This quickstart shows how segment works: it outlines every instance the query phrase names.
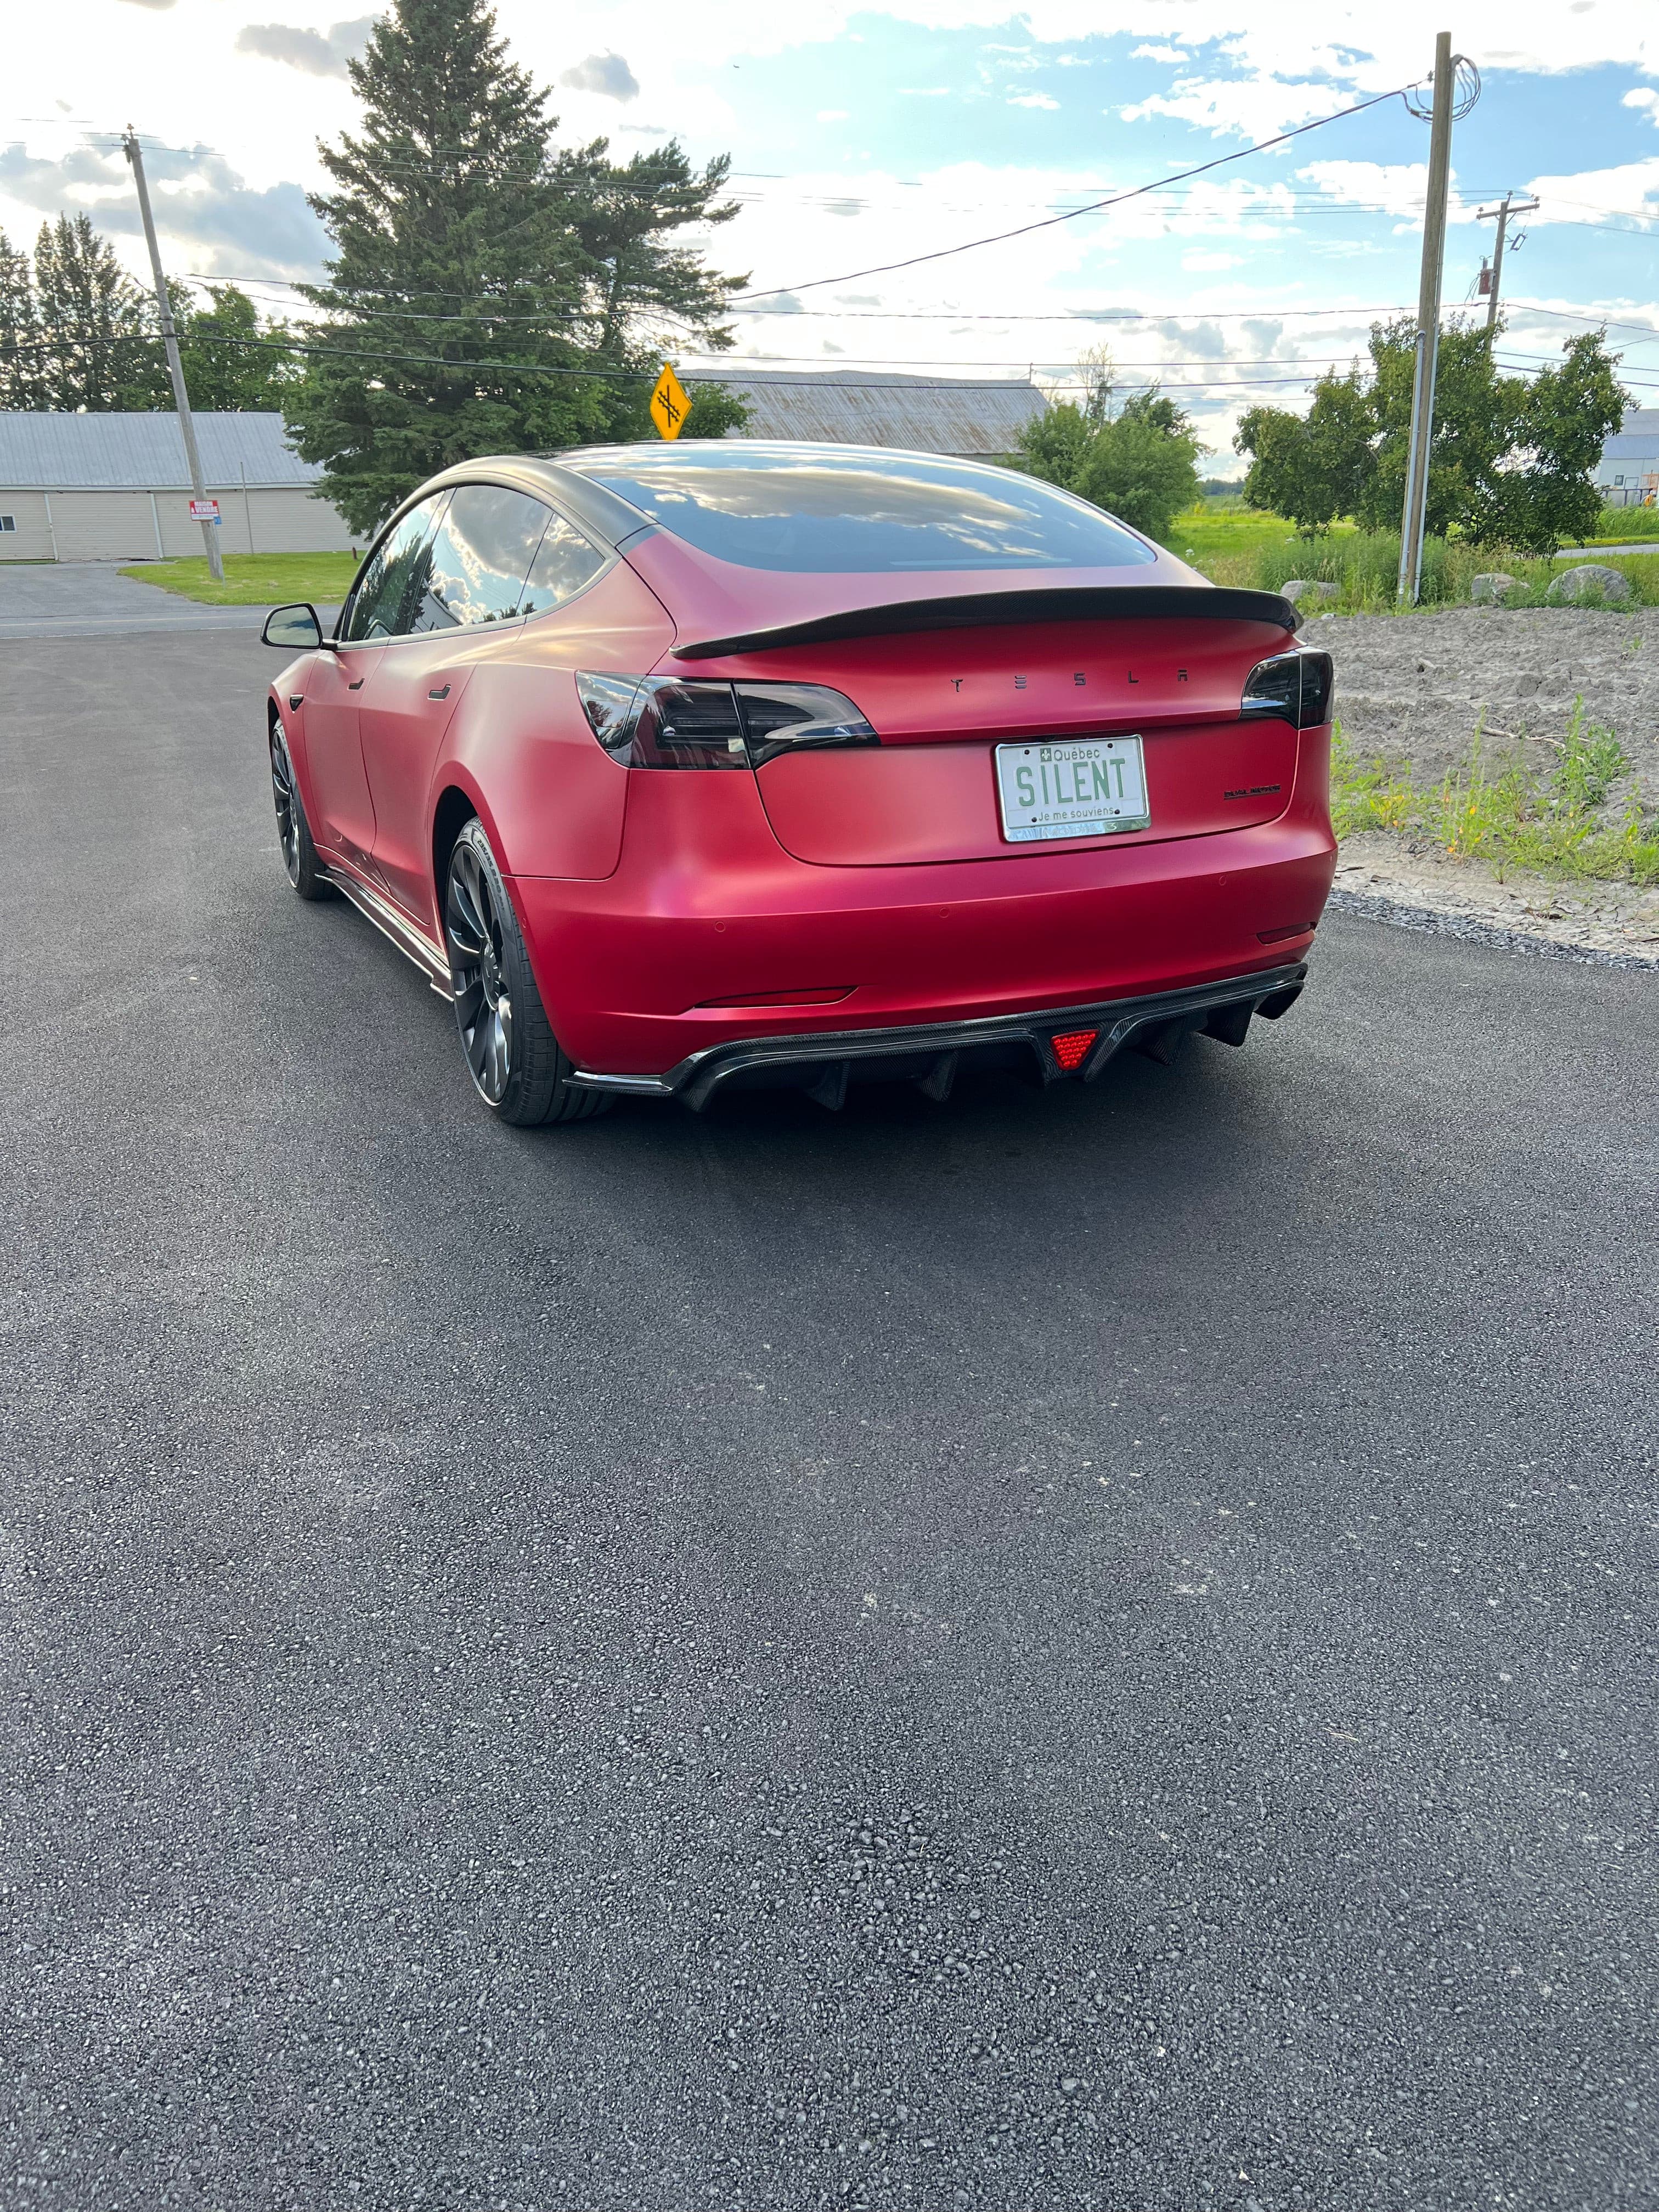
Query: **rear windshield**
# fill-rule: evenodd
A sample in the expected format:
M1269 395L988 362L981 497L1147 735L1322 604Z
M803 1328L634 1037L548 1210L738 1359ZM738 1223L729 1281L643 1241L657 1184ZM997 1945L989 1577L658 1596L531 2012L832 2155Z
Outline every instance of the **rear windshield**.
M888 573L1023 568L1119 568L1156 561L1156 552L1098 509L1036 479L1007 470L850 449L842 454L816 448L710 447L697 450L596 454L567 460L565 465L605 484L675 535L720 560L759 569L805 573Z

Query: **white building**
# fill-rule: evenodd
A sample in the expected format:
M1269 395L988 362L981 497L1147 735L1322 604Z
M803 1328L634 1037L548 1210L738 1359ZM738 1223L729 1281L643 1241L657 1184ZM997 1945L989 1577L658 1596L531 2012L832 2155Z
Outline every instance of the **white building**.
M0 561L146 560L202 555L202 529L189 516L190 482L178 416L172 412L64 414L0 410ZM313 491L321 471L299 459L287 446L282 416L275 413L200 413L193 417L209 495L220 501L220 549L228 554L348 550L355 541L341 515Z
M1595 482L1605 502L1616 507L1655 503L1659 497L1659 408L1627 411L1620 431L1607 440L1595 473Z

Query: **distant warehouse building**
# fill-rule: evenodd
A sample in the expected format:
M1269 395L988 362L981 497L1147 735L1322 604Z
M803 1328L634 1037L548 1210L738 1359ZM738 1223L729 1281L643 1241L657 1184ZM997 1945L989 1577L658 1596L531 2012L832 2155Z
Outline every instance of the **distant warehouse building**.
M726 434L738 439L793 440L883 447L965 458L996 459L1016 452L1021 431L1045 413L1045 396L1028 380L927 378L864 370L738 369L688 374L687 385L717 383L749 405L750 416L744 426Z
M1659 408L1628 410L1620 431L1607 441L1595 478L1605 502L1614 507L1653 504L1659 496Z
M201 555L202 530L190 517L191 483L178 417L173 412L52 413L0 410L0 561L135 561ZM220 548L227 554L349 550L354 540L342 516L314 492L321 471L299 459L287 446L283 419L277 413L201 413L193 416L208 494L220 502Z

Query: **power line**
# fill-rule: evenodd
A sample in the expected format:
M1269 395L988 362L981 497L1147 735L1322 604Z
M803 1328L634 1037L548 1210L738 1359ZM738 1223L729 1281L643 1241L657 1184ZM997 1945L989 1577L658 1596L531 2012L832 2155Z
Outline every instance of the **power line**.
M817 289L831 283L848 283L934 261L993 244L1003 242L1134 199L1259 153L1397 97L1412 88L1404 86L1259 143L1172 174L1150 185L1116 194L1077 210L948 247L838 276L756 290L748 287L746 297L775 296L779 293Z

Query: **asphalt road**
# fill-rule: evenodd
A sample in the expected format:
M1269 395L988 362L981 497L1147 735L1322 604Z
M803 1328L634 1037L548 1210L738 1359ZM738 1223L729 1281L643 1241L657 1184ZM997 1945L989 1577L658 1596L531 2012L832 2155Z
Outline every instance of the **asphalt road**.
M47 2212L273 2207L678 2212L845 2206L1260 2212L1650 2207L1659 2199L1659 1894L1655 1887L1658 976L1515 956L1337 917L1302 1006L1237 1054L1199 1040L1173 1070L1129 1058L1093 1091L858 1094L840 1117L780 1097L709 1115L639 1104L562 1133L501 1130L474 1104L444 1006L351 910L293 900L279 867L259 736L267 654L240 635L0 647L3 900L3 1591L0 2203Z
M269 610L266 606L216 606L199 604L120 572L125 564L114 562L0 562L0 642L53 639L73 651L76 640L167 631L260 631ZM319 610L330 619L336 609Z

